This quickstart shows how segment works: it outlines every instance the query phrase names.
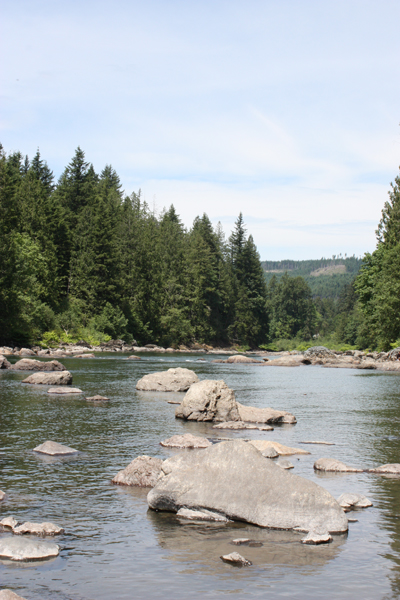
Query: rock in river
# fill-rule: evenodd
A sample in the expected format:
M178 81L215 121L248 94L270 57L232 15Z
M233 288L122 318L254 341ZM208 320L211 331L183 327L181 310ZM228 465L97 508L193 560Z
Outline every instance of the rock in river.
M142 455L133 460L126 468L118 472L116 476L112 479L112 483L118 485L145 487L154 487L161 470L161 468L163 461L160 459L151 457L146 455Z
M36 452L53 456L71 455L80 452L77 450L60 444L53 441L46 441L46 442L36 447L33 451Z
M213 428L217 429L236 430L242 430L249 429L258 430L258 426L252 423L246 423L243 421L226 421L228 422L223 422L213 426ZM273 430L273 428L269 426L269 430Z
M160 441L160 445L164 447L177 448L206 448L211 446L212 444L208 439L196 436L188 433L181 435L175 435L168 439L161 442Z
M7 369L11 368L12 365L11 364L3 355L0 355L0 369Z
M0 501L4 499L5 495L5 491L4 493L1 489L0 492Z
M23 524L13 528L14 533L19 535L28 534L40 536L52 536L59 535L64 533L64 529L52 523L48 522L39 523L25 522Z
M361 508L365 508L373 506L372 502L362 495L349 493L343 493L337 500L341 507L345 509Z
M225 516L215 512L206 510L194 510L186 508L181 508L177 513L177 517L188 520L205 521L230 522Z
M278 467L270 460L266 460L254 446L243 441L238 440L216 444L204 450L179 454L163 462L160 476L155 486L147 496L148 503L151 509L176 512L181 508L215 511L229 519L243 521L263 527L283 529L300 529L307 532L314 529L323 527L330 532L345 532L348 528L346 515L335 499L325 490L313 482L295 475Z
M78 388L72 387L52 387L48 389L47 393L52 394L59 394L63 395L68 394L81 394L82 390Z
M32 359L21 359L12 365L11 370L39 371L49 372L56 371L65 371L65 366L56 360L46 362Z
M227 555L224 555L220 557L222 561L232 564L236 566L248 566L252 565L252 563L236 552L234 552Z
M48 385L72 385L72 374L68 371L60 371L58 372L53 372L49 373L43 372L38 372L31 375L21 383Z
M296 424L296 418L290 413L286 411L281 411L270 408L257 408L244 406L238 402L237 407L239 412L239 416L242 421L260 423L283 423Z
M7 589L4 589L0 591L0 600L27 600L12 591Z
M6 517L0 521L0 526L1 524L2 528L8 528L13 530L18 524L18 522L14 517L10 516L8 517Z
M363 469L360 469L348 466L342 462L338 460L330 458L322 458L317 460L314 464L314 469L316 470L330 472L348 472L350 473L363 472Z
M108 402L110 399L107 397L99 395L97 395L90 397L86 397L87 402L88 401L97 402Z
M192 384L197 383L199 380L196 374L192 371L188 369L179 367L169 369L166 371L153 373L146 375L139 380L136 385L136 389L146 391L179 392L184 392L188 390Z
M256 363L260 364L261 361L242 355L235 355L230 357L226 360L224 362L229 364L234 363Z
M264 452L271 448L275 450L279 455L284 456L288 456L297 454L306 455L311 454L308 451L301 449L285 446L277 442L270 440L250 440L249 443L251 444L265 456Z
M47 542L21 538L12 536L0 539L0 558L4 558L15 561L22 561L41 560L57 556L59 553L59 546L56 544Z
M186 394L180 406L176 408L175 417L185 419L199 421L216 421L220 422L231 421L240 421L235 395L232 389L229 388L223 380L204 380L193 385Z
M328 543L332 541L332 537L327 531L323 529L313 530L308 533L306 537L301 540L303 544L314 545L320 545L318 544Z
M400 464L398 463L390 463L392 464L387 464L374 468L368 470L369 473L384 474L396 475L400 475Z

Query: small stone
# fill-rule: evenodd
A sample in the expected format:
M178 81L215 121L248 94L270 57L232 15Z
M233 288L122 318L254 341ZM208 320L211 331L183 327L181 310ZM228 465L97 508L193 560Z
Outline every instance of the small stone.
M170 400L168 400L167 403L170 404L176 405L180 405L181 403L180 401Z
M30 534L40 536L52 536L59 535L64 533L64 529L52 523L48 522L38 523L26 522L21 525L13 529L14 533L22 535L25 534Z
M308 533L306 537L300 541L304 544L315 545L332 542L332 536L328 532L324 531L317 530L313 530Z
M370 473L383 474L387 474L400 475L400 464L398 463L391 463L383 465L382 465L376 468L370 469L367 471Z
M13 517L6 517L0 521L0 525L4 528L9 528L13 530L18 524L18 521Z
M345 509L361 508L365 508L373 506L372 502L362 495L358 494L343 493L337 500L341 507Z
M272 431L275 429L271 426L267 425L257 425L257 429L260 431Z
M0 591L0 600L27 600L12 591L7 589L4 589Z
M329 458L322 458L317 460L314 464L314 469L316 470L330 472L347 472L352 473L363 472L363 469L360 469L348 466L342 462L338 460Z
M99 402L106 402L110 400L108 397L103 396L99 395L96 395L92 397L86 397L87 402L88 401Z
M348 518L348 523L353 523L358 522L358 519L352 518Z
M127 360L141 360L141 357L139 357L135 355L132 355L128 357Z
M235 566L248 566L252 565L252 563L236 552L234 552L227 555L224 555L220 557L223 561L231 564Z
M82 390L78 388L70 387L66 388L58 387L53 387L48 389L47 393L52 394L59 394L63 395L68 394L81 394Z
M161 442L160 441L160 445L164 447L179 448L206 448L211 446L212 444L208 439L195 436L189 433L182 435L175 435L168 439Z
M272 459L278 457L279 455L277 451L276 451L274 447L270 446L271 447L267 447L262 453L262 455L266 458Z
M250 543L251 540L248 538L237 538L233 540L232 539L232 544L237 545L245 545L249 543Z
M70 447L65 446L60 444L53 441L46 441L46 442L36 447L33 451L36 452L53 456L69 455L78 453L79 451Z
M280 459L277 463L276 461L276 465L284 469L293 469L294 467L294 466L289 460L285 459Z
M0 539L0 557L3 558L16 561L26 561L47 559L53 557L58 556L59 552L59 547L57 544L41 541L31 540L13 536Z
M230 522L230 520L224 515L219 514L219 513L207 510L196 510L185 508L181 508L176 515L181 518L191 520L211 521L224 522Z
M1 502L4 498L6 494L1 489L0 491L0 500Z

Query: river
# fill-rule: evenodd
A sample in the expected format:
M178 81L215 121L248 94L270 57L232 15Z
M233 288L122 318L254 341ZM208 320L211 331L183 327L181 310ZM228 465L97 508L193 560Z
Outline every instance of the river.
M260 367L249 364L213 364L214 355L199 363L197 355L142 355L142 361L130 361L122 354L101 354L95 359L60 359L73 376L73 385L81 388L88 397L99 393L111 398L107 405L92 405L81 396L49 397L45 389L21 384L27 373L0 371L0 488L8 494L0 506L0 518L12 515L20 521L51 521L64 527L65 534L56 539L61 548L60 556L50 562L19 564L0 561L0 589L7 587L29 600L136 600L240 599L245 598L307 600L326 598L376 600L400 597L400 479L362 473L340 474L316 474L312 468L316 458L333 457L352 465L367 468L390 462L400 462L400 374L315 367ZM300 544L302 534L266 530L241 523L227 524L181 524L174 515L148 511L145 490L110 485L111 478L141 453L165 458L174 453L158 443L174 434L189 432L210 437L271 439L293 447L308 439L333 442L333 446L299 445L312 454L289 457L295 468L291 471L319 483L337 497L344 492L364 493L373 503L373 507L350 514L359 521L349 524L349 535L335 536L332 544L314 547ZM248 405L288 410L296 416L298 424L276 426L273 432L214 430L211 424L183 422L174 418L175 406L166 402L184 395L135 391L135 383L143 374L176 366L192 368L201 379L222 379L235 390L237 400ZM48 439L79 449L81 454L67 458L44 458L31 450ZM219 556L237 550L254 564L240 569L221 562ZM263 542L262 547L235 547L229 542L236 537L249 537Z

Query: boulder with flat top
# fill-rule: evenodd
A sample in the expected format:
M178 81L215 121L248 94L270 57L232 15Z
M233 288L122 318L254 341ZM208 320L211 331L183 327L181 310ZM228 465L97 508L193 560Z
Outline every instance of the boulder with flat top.
M197 375L192 371L188 369L179 367L169 369L166 371L153 373L146 375L139 380L136 385L136 389L144 391L179 392L186 392L191 386L199 381Z
M11 366L11 370L32 371L42 371L46 372L59 371L57 372L66 371L65 366L56 360L50 361L41 361L33 359L24 358L18 361L13 365Z
M231 421L240 421L239 413L237 408L237 404L233 390L229 388L223 380L204 380L191 386L180 405L176 410L175 415L178 418L197 421L216 421L220 422Z
M72 385L72 374L68 371L59 371L57 372L37 372L24 379L22 383L32 384L47 385Z

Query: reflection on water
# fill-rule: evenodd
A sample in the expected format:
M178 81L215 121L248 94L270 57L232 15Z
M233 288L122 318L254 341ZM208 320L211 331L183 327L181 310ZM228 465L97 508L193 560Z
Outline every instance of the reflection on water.
M20 385L26 373L0 371L0 486L8 495L0 505L0 517L12 515L20 521L52 521L63 526L67 533L55 539L61 548L60 556L47 564L0 564L0 588L7 586L28 599L76 600L147 599L238 598L316 600L324 596L346 600L356 598L381 599L397 598L400 594L400 480L364 474L315 474L312 463L320 457L332 457L364 469L388 462L400 462L399 375L393 374L310 368L259 367L252 365L212 364L213 355L204 361L184 355L145 355L141 361L129 361L113 353L88 362L70 358L61 359L85 396L51 397L39 386ZM241 523L218 525L181 521L173 515L148 511L145 490L112 486L109 481L137 455L144 454L166 458L176 453L158 443L174 434L187 432L212 438L272 439L289 446L298 446L302 440L317 439L335 442L334 446L306 446L312 455L291 457L295 473L317 482L337 497L344 492L362 493L373 501L374 507L357 513L358 522L351 524L348 536L335 536L333 544L322 547L303 546L300 541L303 534L265 530ZM174 419L175 407L168 400L180 401L183 395L136 392L136 380L148 372L175 366L192 367L200 378L224 379L235 390L238 401L260 407L270 406L294 412L299 422L294 426L276 426L273 432L215 430L210 423L188 423ZM32 449L49 439L80 450L77 456L48 457L35 454ZM251 568L235 569L219 560L221 555L237 550L254 563ZM262 542L260 547L232 546L231 539L245 537ZM99 394L110 397L110 403L94 405L83 398Z

